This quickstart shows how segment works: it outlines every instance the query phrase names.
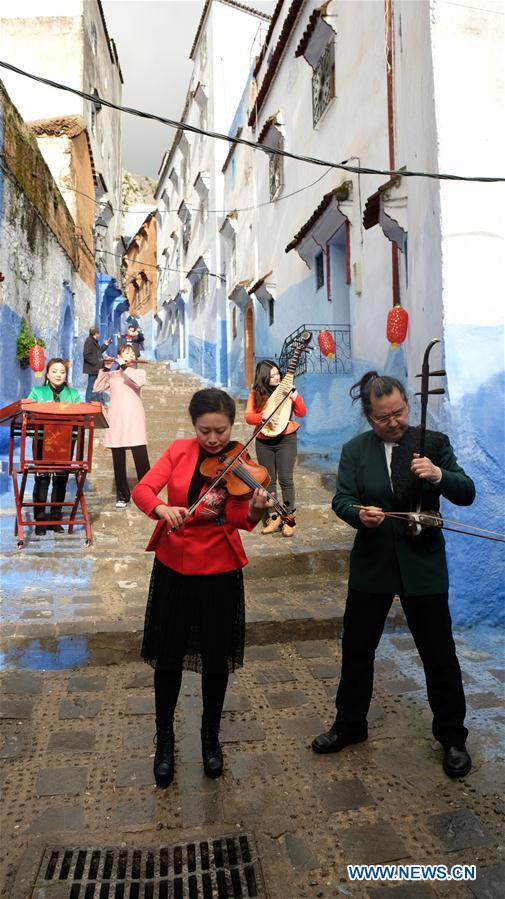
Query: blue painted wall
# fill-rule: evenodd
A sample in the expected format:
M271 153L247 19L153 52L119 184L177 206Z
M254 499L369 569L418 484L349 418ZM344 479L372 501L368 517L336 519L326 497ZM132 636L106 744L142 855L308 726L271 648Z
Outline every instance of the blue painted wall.
M451 437L459 461L476 483L477 497L472 507L464 508L447 505L446 514L450 517L501 533L505 532L504 498L505 494L505 425L504 421L505 395L504 355L505 335L503 327L481 327L474 325L446 325L445 334L445 364L448 376L449 398L442 411L442 427ZM482 622L505 626L505 545L455 534L447 534L453 616L457 622L472 625Z
M214 382L216 379L216 344L190 335L189 342L189 366L192 371L204 378Z

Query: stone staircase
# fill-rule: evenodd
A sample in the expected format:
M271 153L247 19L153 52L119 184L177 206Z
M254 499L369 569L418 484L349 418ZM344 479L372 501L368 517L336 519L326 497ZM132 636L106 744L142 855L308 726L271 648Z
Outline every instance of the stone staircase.
M154 525L132 504L123 510L116 509L111 453L103 445L103 432L95 437L93 472L89 476L87 498L93 526L93 544L86 549L82 532L36 538L30 530L24 549L16 551L12 531L12 509L4 509L1 519L3 562L3 644L8 664L16 664L26 651L48 653L55 666L65 650L82 664L103 664L137 657L152 559L144 550ZM250 561L246 569L247 642L256 644L335 636L341 625L345 595L348 557L353 531L337 519L330 506L335 480L327 471L298 464L295 473L297 496L297 529L294 538L285 539L281 534L262 536L258 530L241 535ZM190 397L203 383L192 375L171 371L162 363L146 363L147 385L142 391L148 426L148 449L152 464L173 439L194 435L187 409ZM252 431L243 421L245 402L238 400L234 439L245 441ZM134 483L133 461L128 453L128 470Z

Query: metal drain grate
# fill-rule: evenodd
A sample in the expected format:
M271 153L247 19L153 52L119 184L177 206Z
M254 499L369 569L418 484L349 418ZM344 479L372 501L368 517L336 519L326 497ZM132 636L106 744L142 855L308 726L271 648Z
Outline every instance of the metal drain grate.
M120 899L229 899L267 896L257 850L253 836L247 832L231 835L155 848L65 848L51 847L45 849L30 899Z

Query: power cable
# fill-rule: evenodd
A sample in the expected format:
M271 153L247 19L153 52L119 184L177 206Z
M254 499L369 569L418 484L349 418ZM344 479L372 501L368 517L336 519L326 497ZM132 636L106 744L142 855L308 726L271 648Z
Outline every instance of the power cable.
M195 272L194 269L184 270L173 268L165 266L161 271L157 265L140 259L136 259L132 263L141 266L154 268L159 271L176 273L186 275L193 273L198 274L207 274L222 281L226 280L223 276L209 271L207 269ZM123 261L124 256L104 249L93 251L87 243L81 230L76 228L76 233L90 254L94 257L96 253L108 255ZM0 165L0 167L5 174L22 189L25 196L26 196L23 185L9 168L4 165ZM39 210L32 202L28 196L28 200L40 216ZM44 222L54 236L59 241L57 235L53 232L48 223ZM136 276L127 281L125 286L133 282ZM106 270L106 274L109 274Z
M228 210L217 210L215 209L207 210L208 214L217 214L226 216L235 213L252 211L267 206L276 204L282 200L287 199L300 193L310 188L320 182L332 169L330 168L314 181L296 190L272 200L249 207L239 208L235 208ZM73 192L90 200L101 209L109 208L124 215L129 214L143 214L146 218L150 212L144 210L132 210L127 207L113 207L109 202L103 203L90 195L76 188L66 185L60 190ZM187 208L195 212L201 212L202 207L186 204ZM17 159L14 155L2 150L0 153L4 158ZM39 177L35 172L31 172L32 177ZM156 205L154 204L144 204L147 205Z
M0 59L0 67L48 86L71 93L89 101L95 106L100 105L141 118L156 121L178 130L204 135L213 139L246 146L273 155L277 155L314 165L337 169L356 174L366 174L386 176L421 177L435 180L492 183L505 182L505 176L467 176L444 173L421 172L404 169L380 169L362 166L358 167L302 155L279 148L269 147L241 137L226 135L221 133L199 128L193 125L164 117L157 114L117 104L103 98L96 94L92 94L26 71Z

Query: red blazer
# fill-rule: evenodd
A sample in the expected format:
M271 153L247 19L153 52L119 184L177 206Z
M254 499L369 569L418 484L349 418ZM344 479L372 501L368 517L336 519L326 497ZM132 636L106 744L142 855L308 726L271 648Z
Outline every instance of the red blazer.
M154 550L156 557L165 565L183 574L200 575L220 573L244 567L248 563L237 528L252 531L256 525L248 520L249 503L247 499L241 499L230 496L224 486L218 485L190 519L180 528L168 533L168 525L164 519L160 519L147 546L146 551ZM198 458L200 446L196 438L174 441L132 491L132 498L141 511L156 520L155 507L161 504L188 507L188 491ZM167 486L167 503L157 495ZM220 516L224 523L216 523Z

